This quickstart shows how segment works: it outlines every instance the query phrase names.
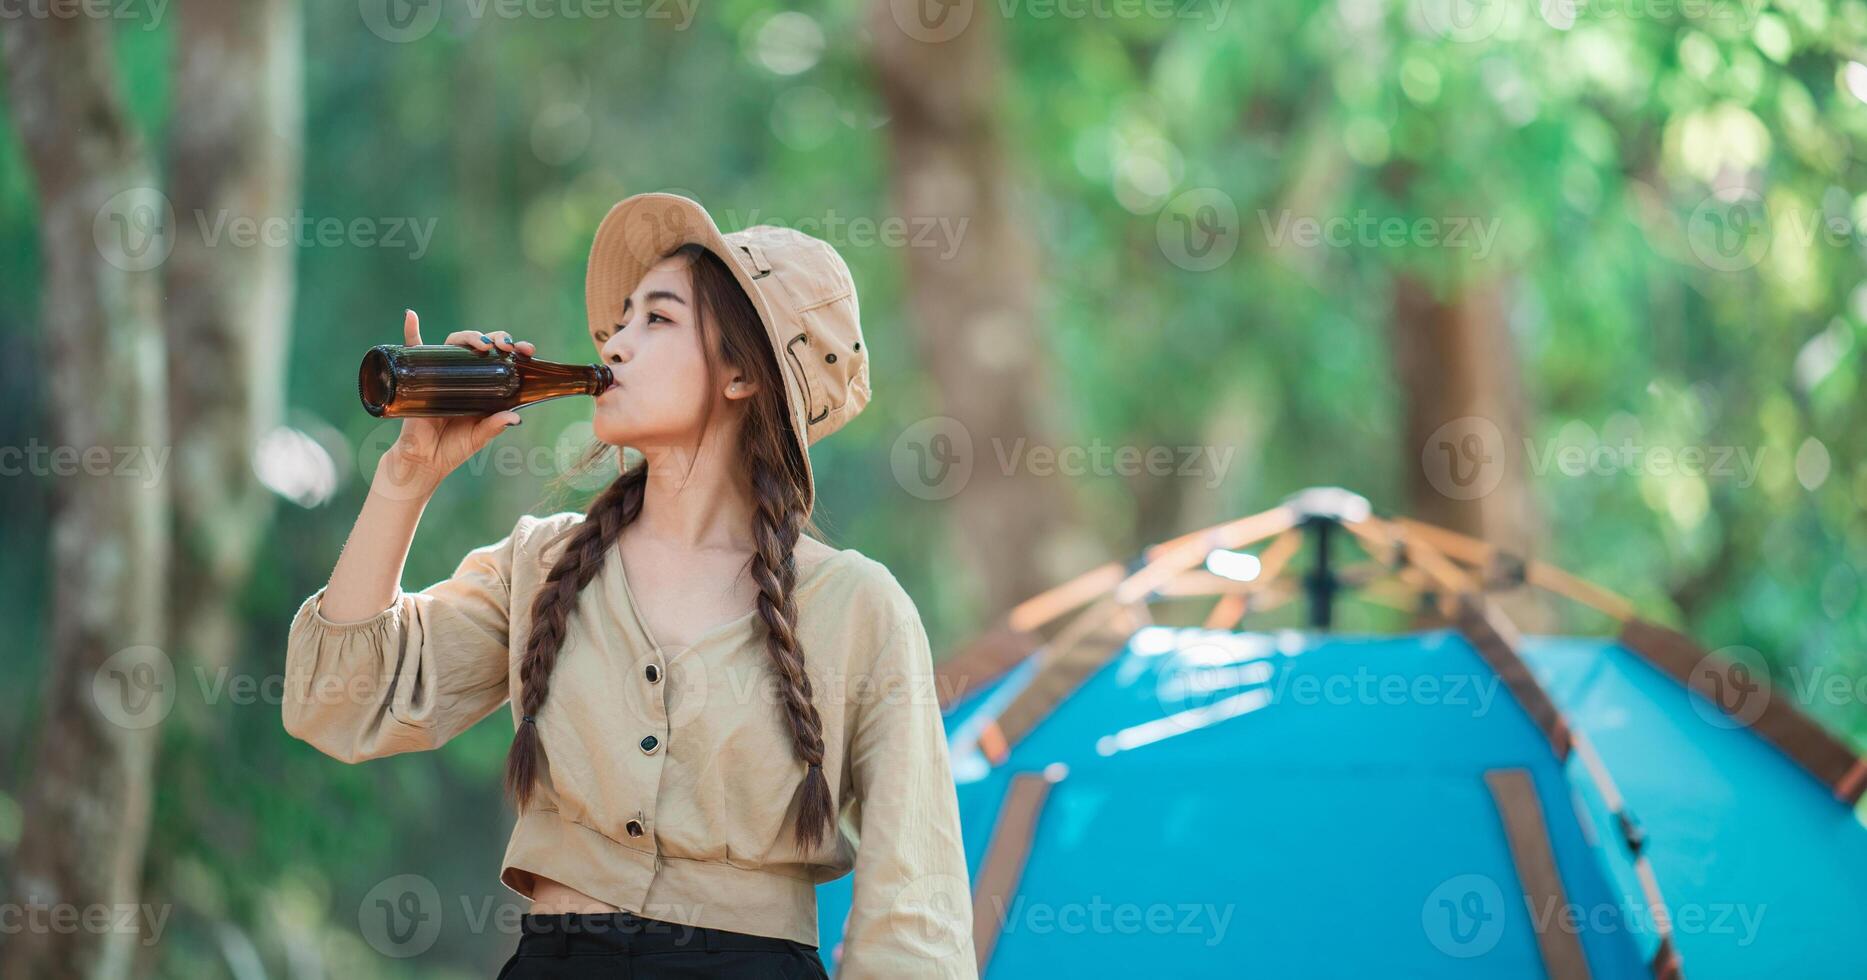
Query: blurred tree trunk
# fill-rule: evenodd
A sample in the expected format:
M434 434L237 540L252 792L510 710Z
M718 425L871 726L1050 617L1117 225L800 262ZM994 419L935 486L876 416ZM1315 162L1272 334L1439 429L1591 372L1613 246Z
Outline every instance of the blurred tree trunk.
M986 8L943 7L947 20L933 26L900 23L896 16L913 18L915 5L878 0L871 5L872 65L891 119L887 125L894 211L909 224L905 285L918 351L959 430L944 435L969 439L971 472L963 489L949 498L962 560L985 608L996 613L1100 559L1104 545L1076 520L1068 479L1032 471L1048 464L1023 454L1058 448L1040 326L1035 318L1036 251L1013 190L1017 182L1006 162L997 111L1002 64L994 13ZM923 234L919 223L937 220L955 234Z
M1468 281L1442 297L1427 281L1405 272L1397 274L1394 286L1391 346L1403 407L1406 507L1408 516L1482 539L1525 557L1540 554L1544 535L1526 467L1525 438L1529 432L1519 358L1508 329L1502 287L1494 280ZM1507 613L1526 631L1548 627L1546 607L1533 594L1520 592L1499 597Z
M282 422L287 337L294 296L296 250L291 242L233 237L239 223L288 220L300 202L303 103L301 19L297 0L184 0L179 6L174 104L169 145L170 195L179 219L173 254L167 263L170 415L176 439L174 557L169 594L176 652L207 669L226 667L238 656L239 594L275 507L275 496L256 480L252 457L259 440Z
M51 644L39 735L25 798L10 899L28 925L36 915L41 927L12 930L0 959L0 975L11 977L110 977L126 975L141 935L117 930L43 928L99 904L119 911L137 906L150 811L154 731L177 691L165 654L163 593L168 557L166 396L157 273L167 218L139 133L120 99L113 62L111 20L89 16L20 16L4 25L8 107L37 186L44 281L41 308L55 445L87 459L107 453L110 463L63 477L53 496ZM129 474L117 469L127 452L135 461Z

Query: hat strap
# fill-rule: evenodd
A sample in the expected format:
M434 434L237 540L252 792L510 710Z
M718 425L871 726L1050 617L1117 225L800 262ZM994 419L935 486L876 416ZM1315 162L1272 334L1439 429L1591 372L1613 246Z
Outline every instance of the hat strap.
M756 279L762 278L770 274L772 270L761 249L756 244L739 243L738 247L745 253L757 271L751 278Z

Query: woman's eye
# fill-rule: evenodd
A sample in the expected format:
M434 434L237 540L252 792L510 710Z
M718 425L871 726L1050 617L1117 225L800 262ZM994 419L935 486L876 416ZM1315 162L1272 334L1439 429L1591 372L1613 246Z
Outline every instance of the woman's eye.
M651 312L648 318L650 322L652 322L658 319L664 322L673 322L660 314Z

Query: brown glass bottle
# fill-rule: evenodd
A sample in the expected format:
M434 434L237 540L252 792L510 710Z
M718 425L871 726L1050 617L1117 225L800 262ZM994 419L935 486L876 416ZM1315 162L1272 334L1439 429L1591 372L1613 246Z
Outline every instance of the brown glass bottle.
M600 363L577 365L552 362L496 350L482 351L449 343L445 345L378 345L367 352L359 369L359 393L365 409L375 417L481 416L569 395L599 395L614 382L609 367Z

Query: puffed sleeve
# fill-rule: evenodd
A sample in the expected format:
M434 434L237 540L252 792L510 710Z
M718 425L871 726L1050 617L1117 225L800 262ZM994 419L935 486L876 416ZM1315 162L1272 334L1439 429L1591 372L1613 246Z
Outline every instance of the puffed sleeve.
M859 823L852 901L837 975L839 979L916 977L977 978L971 893L945 729L936 693L930 644L918 616L911 616L896 627L876 658L871 675L855 707L850 746L850 762Z
M352 763L406 752L436 748L491 713L508 699L508 633L511 573L517 546L537 519L525 515L503 540L468 551L450 577L412 594L400 590L390 606L366 621L332 622L320 613L324 587L305 600L290 625L286 655L283 723L287 732L341 761Z

